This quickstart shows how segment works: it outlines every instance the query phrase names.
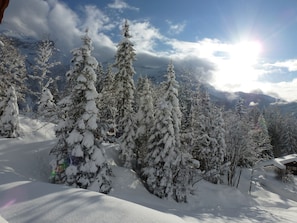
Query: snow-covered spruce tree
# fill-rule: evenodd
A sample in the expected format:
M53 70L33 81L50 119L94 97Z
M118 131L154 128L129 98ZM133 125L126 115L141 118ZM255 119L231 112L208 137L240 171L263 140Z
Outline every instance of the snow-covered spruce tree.
M186 202L190 179L189 179L191 163L191 156L187 153L180 150L180 139L179 134L181 113L180 115L178 96L177 83L176 81L172 62L168 65L167 78L167 82L164 83L164 92L163 96L159 101L156 110L154 125L151 130L147 148L148 150L144 160L142 171L145 182L147 187L150 192L161 198L166 198L170 197L174 199L178 202Z
M0 71L1 69L0 78L0 95L0 99L3 97L11 86L13 86L15 90L18 99L23 101L24 95L28 90L25 82L27 78L27 72L25 62L25 56L21 55L19 51L14 47L13 41L6 37L1 34L0 39L4 44L4 46L0 48Z
M260 114L258 118L258 120L255 126L250 130L251 136L255 146L254 150L255 154L256 162L261 160L265 160L273 158L273 152L270 138L269 136L267 127L265 119L263 115L264 114ZM256 163L252 163L253 166Z
M135 100L134 106L134 110L137 111L139 110L140 101L141 93L143 90L145 79L147 79L147 77L143 77L141 76L139 77L138 77L136 85L135 93L134 102Z
M284 136L286 133L288 128L287 127L290 122L288 124L285 118L281 113L278 107L273 107L275 108L269 108L271 109L265 111L265 118L267 122L267 126L269 135L271 140L271 144L273 148L273 153L275 157L279 157L290 153L287 153L287 147L285 146L290 146L293 144L289 143L284 145Z
M1 136L10 138L14 138L19 136L19 130L20 132L19 123L19 111L17 102L17 98L15 90L13 86L11 86L7 91L7 95L5 99L6 100L1 101L0 104L0 108L2 108L3 112L0 119L0 127L1 125L0 132Z
M221 183L221 173L223 172L223 168L225 159L226 151L224 123L220 109L216 108L210 101L209 95L206 93L200 95L201 98L196 98L193 105L192 121L193 133L192 156L200 162L200 168L205 174L205 178L211 182L216 183Z
M176 146L179 148L181 146L180 135L181 122L182 114L180 108L178 96L178 83L175 78L175 74L174 67L172 61L171 61L168 66L167 71L167 81L164 85L165 89L165 101L169 102L172 106L172 115L174 131L176 142Z
M116 60L114 66L116 69L114 84L115 94L115 102L117 111L116 122L118 126L119 134L123 134L123 130L126 125L124 121L125 117L128 114L133 113L134 93L135 89L134 84L133 77L135 73L133 65L133 61L135 60L135 51L132 43L130 40L131 36L129 33L129 27L127 19L124 24L122 32L123 34L123 38L121 42L117 45Z
M38 107L38 112L40 115L40 117L48 121L52 122L56 122L57 118L56 111L57 107L55 103L54 98L50 90L46 87L44 87L42 92L41 95Z
M246 110L244 106L244 99L240 98L239 98L235 106L235 113L240 117L238 118L243 118L244 115L245 117L246 111Z
M297 153L297 121L293 114L289 114L291 115L285 115L283 118L283 124L284 122L282 133L280 136L280 144L279 149L283 150L282 151L282 155L286 155L290 154Z
M98 106L100 118L100 123L101 127L103 130L103 136L105 141L111 140L111 137L115 137L114 136L116 132L115 127L115 118L116 114L115 101L115 96L113 84L114 84L114 75L112 71L112 67L110 66L109 66L107 71L102 82L102 89L100 93L99 94L98 102Z
M139 101L138 110L136 114L136 124L137 128L135 138L135 150L137 166L137 171L139 166L141 167L142 164L147 152L148 142L151 133L150 132L154 123L154 105L151 88L149 81L146 77L143 79L143 83L141 86L138 91L138 95Z
M99 192L108 193L111 188L111 183L109 177L111 170L106 160L104 151L101 147L101 137L97 127L98 109L96 105L98 94L95 87L96 77L95 70L98 64L97 60L91 56L92 49L91 40L86 33L82 38L83 43L82 47L72 51L73 56L71 69L67 74L70 89L69 90L70 94L65 99L63 103L65 107L65 117L58 126L57 130L58 136L58 143L52 152L57 155L54 162L58 166L62 164L66 159L69 164L64 171L65 180L63 179L67 184L82 188L88 188L92 183L93 187L97 187Z
M190 180L189 167L190 155L188 158L186 153L184 154L177 148L172 116L172 105L168 102L161 100L156 110L154 125L151 131L151 136L148 142L147 152L142 170L143 177L146 183L147 189L152 193L161 198L172 198L179 202L186 202Z
M149 140L148 145L148 152L144 160L144 167L142 171L145 179L148 190L152 193L161 198L165 198L173 196L173 178L178 167L175 162L179 154L176 146L176 142L173 123L172 116L172 105L164 100L162 100L159 104L156 110L156 115L154 125L151 131L152 135Z
M200 149L199 144L200 146L199 138L198 136L202 135L203 131L202 132L203 128L202 129L200 125L201 125L200 121L199 121L201 109L200 106L202 106L201 101L201 97L199 89L193 96L192 102L191 105L191 112L190 114L191 122L190 126L191 130L191 140L190 142L191 148L189 149L194 159L199 160L199 155Z
M133 62L135 59L135 53L133 47L133 45L130 40L129 27L127 20L126 19L123 29L123 39L118 45L116 56L116 60L114 66L117 70L115 74L114 88L115 90L115 105L117 113L116 114L117 133L120 137L120 158L123 162L124 166L129 168L133 165L131 163L134 158L133 152L135 148L134 138L135 136L135 130L134 111L133 107L134 101L134 93L135 89L134 84L133 77L135 73L133 66Z
M196 93L197 91L198 93L201 86L201 84L197 79L197 74L188 69L184 70L180 77L182 79L179 83L180 87L179 88L179 98L182 115L181 124L181 142L184 147L189 151L190 151L190 146L192 142L192 128L191 123L192 125L191 118L192 120L191 114L192 108L193 98L197 96Z
M18 101L23 100L25 92L27 92L27 88L25 82L27 76L25 62L25 57L21 55L17 49L13 46L13 42L5 36L1 35L0 40L4 43L0 48L0 99L2 105L0 105L0 120L4 114L3 120L7 120L7 114L9 113L6 109L9 103L16 103L18 106ZM5 127L0 122L0 129L3 129L2 133L7 137L6 129L4 132ZM18 116L18 111L16 114L14 109L13 111L12 109L11 114ZM10 137L14 137L18 134L10 133ZM13 119L17 117L12 117ZM9 98L13 96L13 98Z

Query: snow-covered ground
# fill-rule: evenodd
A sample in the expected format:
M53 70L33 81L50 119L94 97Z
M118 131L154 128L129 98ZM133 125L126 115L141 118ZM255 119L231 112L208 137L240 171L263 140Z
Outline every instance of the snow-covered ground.
M133 171L118 166L116 158L117 149L115 145L106 144L105 148L113 168L114 175L113 182L113 189L109 195L105 195L92 191L67 187L62 185L56 185L48 183L48 178L50 174L50 168L48 164L50 160L49 151L55 143L53 125L26 118L21 116L21 124L23 132L23 136L17 139L0 139L0 223L36 223L57 222L66 223L79 222L138 223L150 223L154 222L165 223L228 222L260 222L264 223L279 222L297 222L297 186L277 181L272 172L256 171L257 182L253 184L252 194L248 195L250 174L249 170L244 171L238 190L224 185L214 185L201 180L196 184L187 204L179 204L171 200L162 200L147 192Z

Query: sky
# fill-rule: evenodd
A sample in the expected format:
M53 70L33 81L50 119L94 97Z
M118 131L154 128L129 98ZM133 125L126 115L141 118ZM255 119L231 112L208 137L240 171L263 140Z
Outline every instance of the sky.
M0 29L42 39L46 34L56 41L59 47L69 50L81 45L80 38L87 27L95 48L94 54L100 62L113 61L117 44L121 39L121 28L124 20L127 19L130 26L131 39L135 47L138 60L149 67L157 67L159 61L167 61L172 60L176 64L183 67L185 71L195 73L198 79L202 79L207 81L219 90L229 91L260 92L292 101L297 100L297 50L295 46L297 37L297 0L162 0L158 1L136 0L42 0L10 0L10 4L5 13Z

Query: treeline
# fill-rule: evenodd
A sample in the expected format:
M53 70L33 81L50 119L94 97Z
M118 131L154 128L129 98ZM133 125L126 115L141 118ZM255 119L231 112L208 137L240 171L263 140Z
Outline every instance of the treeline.
M134 169L150 192L161 198L171 198L179 202L185 202L192 187L199 180L204 179L216 184L226 184L237 187L240 179L240 168L253 168L259 161L297 152L297 132L296 117L282 115L278 110L261 110L256 107L245 107L243 99L239 99L234 109L226 111L212 103L209 93L201 88L202 84L195 80L194 74L188 74L187 80L179 84L176 79L173 61L169 61L165 81L157 86L146 77L140 77L134 85L135 71L133 65L136 55L129 31L129 26L126 20L122 31L123 37L117 46L115 62L104 69L92 55L92 42L87 32L82 38L82 47L73 50L69 70L66 74L67 83L61 97L56 98L56 80L50 77L50 70L60 62L52 61L52 56L55 50L53 41L47 40L41 41L36 56L32 71L29 75L26 69L26 59L5 36L1 36L0 79L0 133L2 137L19 137L18 102L29 92L38 98L38 106L37 113L39 118L56 123L55 133L58 140L51 152L54 158L51 163L53 170L51 181L81 188L98 188L99 192L108 193L112 187L112 170L106 158L102 142L119 143L119 157L124 167ZM27 85L34 80L35 90Z

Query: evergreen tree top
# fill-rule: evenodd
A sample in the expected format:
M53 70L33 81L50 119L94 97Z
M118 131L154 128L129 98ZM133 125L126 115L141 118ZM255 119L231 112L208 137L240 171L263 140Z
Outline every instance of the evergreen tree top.
M132 37L129 33L129 25L127 20L125 20L124 27L123 25L122 32L124 37L127 38L131 38Z
M168 79L175 79L175 75L174 66L172 60L171 60L169 64L167 69L167 73Z

